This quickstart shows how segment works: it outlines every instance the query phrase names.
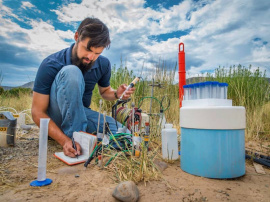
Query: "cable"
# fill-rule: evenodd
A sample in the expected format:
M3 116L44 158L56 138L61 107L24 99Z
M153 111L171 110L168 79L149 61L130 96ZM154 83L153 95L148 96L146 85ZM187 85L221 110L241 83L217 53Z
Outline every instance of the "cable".
M168 109L170 105L170 99L169 102L168 106L164 109L163 105L162 104L163 101L165 96L161 99L163 100L161 101L155 97L149 96L145 97L143 97L139 100L138 104L138 108L141 108L141 104L142 106L141 102L145 99L150 99L148 98L156 100L160 105L160 110L163 110L164 113L167 109L168 111Z
M170 99L168 99L168 104L166 108L165 108L163 112L167 110L170 106ZM166 99L166 96L163 96L161 100L161 104L163 107L163 103L165 97Z
M250 150L245 150L247 154L248 153L249 153L256 156L257 157L258 157L269 160L270 162L270 156L266 156L258 153L249 151Z
M10 110L11 108L14 112L15 111L16 114L18 114L17 110L11 107L0 107L0 110L4 110L5 109Z
M249 156L251 155L246 154L245 157L246 159L250 159L254 161L255 162L268 167L270 168L270 162L269 161L265 159L265 161L262 157L261 159L254 157Z
M117 149L121 148L121 151L129 151L128 148L122 149L122 147L120 147L119 142L121 143L122 141L120 140L126 141L124 142L128 144L127 146L132 144L132 143L127 136L132 136L131 134L123 133L118 133L120 134L112 135L110 136L110 140L108 145L107 146L107 147L111 146L111 147L116 148L112 146L114 144L112 143L116 143L118 146L119 147L115 149ZM85 161L84 167L87 168L87 167L94 158L96 156L98 156L98 153L101 152L102 146L102 141L98 143L91 154L86 162Z

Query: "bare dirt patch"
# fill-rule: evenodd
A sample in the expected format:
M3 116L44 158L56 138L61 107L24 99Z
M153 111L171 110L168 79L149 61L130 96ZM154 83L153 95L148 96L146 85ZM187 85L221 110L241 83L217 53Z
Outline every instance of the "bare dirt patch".
M85 171L82 164L70 167L65 164L54 157L52 153L63 150L54 140L48 140L47 177L54 181L51 185L44 187L32 187L28 184L37 178L38 153L38 129L34 129L27 133L18 135L15 147L4 148L0 148L0 201L116 201L112 196L112 192L117 184L114 180L114 174L106 170L101 170L96 166L92 164ZM142 182L137 184L140 192L140 201L196 201L269 201L270 197L270 170L264 167L265 175L257 174L251 161L246 161L246 174L239 178L226 180L210 179L191 175L182 171L179 160L168 166L168 167L163 173L163 179L146 183ZM245 144L251 149L267 152L268 143L261 144L253 141Z

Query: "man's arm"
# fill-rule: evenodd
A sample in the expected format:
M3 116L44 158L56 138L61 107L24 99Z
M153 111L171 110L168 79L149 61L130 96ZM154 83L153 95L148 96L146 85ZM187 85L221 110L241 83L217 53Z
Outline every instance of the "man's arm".
M49 136L58 142L63 148L64 153L66 156L75 157L77 153L79 156L81 148L80 146L77 142L76 144L77 148L77 152L72 146L72 142L71 139L64 134L52 120L50 120L48 130ZM32 116L35 123L39 126L40 126L40 118L50 118L47 114L47 110L49 103L49 95L46 95L35 92L33 92L32 111Z
M103 99L111 101L115 100L120 97L123 93L126 90L127 86L126 84L123 84L119 86L117 90L112 89L111 86L105 87L98 86L99 88L100 95L101 95ZM135 89L136 88L130 88L125 94L123 97L123 101L124 100L128 99L131 95L132 94L134 93ZM117 98L115 96L116 93Z

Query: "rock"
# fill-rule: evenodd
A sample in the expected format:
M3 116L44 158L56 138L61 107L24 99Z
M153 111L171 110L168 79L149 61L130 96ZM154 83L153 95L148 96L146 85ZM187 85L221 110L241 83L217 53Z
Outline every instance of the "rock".
M167 163L164 162L157 159L156 160L155 158L154 163L158 168L162 173L168 166Z
M113 197L121 201L126 202L134 202L138 201L139 197L139 191L137 187L133 181L127 181L119 184L117 186L114 190L112 194Z
M21 129L28 131L31 130L32 127L29 125L20 125Z
M77 178L81 176L79 174L75 174L75 178Z
M10 155L4 159L8 160L11 160L13 157L14 156Z
M73 167L63 167L59 169L58 170L58 174L77 174L78 173L78 169Z

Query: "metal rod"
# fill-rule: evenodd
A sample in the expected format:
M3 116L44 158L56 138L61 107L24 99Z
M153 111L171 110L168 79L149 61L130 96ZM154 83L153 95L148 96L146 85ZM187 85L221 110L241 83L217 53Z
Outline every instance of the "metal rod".
M151 116L152 103L152 100L154 92L154 79L152 79L152 87L151 94L150 107L150 111L149 112Z
M105 136L105 132L106 124L105 126L106 122L106 111L104 111L103 116L104 116L104 120L102 121L104 121L103 126L103 140L101 141L103 141ZM103 168L103 157L104 147L102 143L102 147L101 160L101 168Z
M100 124L100 118L102 103L102 99L100 99L99 104L99 110L98 123L97 132L97 136L98 136Z
M135 108L135 104L136 103L132 102L132 155L134 155L134 139L135 131L134 133L135 129L134 123L135 119L134 121L135 117L135 110L134 106Z

